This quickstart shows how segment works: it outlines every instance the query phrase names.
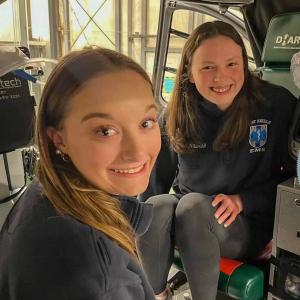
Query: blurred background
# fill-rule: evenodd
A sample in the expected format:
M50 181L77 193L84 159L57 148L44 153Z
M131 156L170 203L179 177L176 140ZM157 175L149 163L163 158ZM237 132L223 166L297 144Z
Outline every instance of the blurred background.
M72 50L94 45L113 49L128 55L140 63L150 76L152 76L158 24L160 4L160 0L0 0L0 45L25 46L30 50L31 58L44 58L48 59L43 67L44 78L40 81L45 81L48 74L53 67L52 59L57 59ZM195 26L214 17L205 14L201 14L186 10L177 10L174 15L172 22L172 27L179 31L190 33ZM168 65L176 68L179 62L181 52L185 39L171 34L170 46L168 52ZM175 74L167 73L164 79L164 93L167 99L172 90ZM36 85L30 88L38 101L42 86ZM240 11L235 12L242 18Z

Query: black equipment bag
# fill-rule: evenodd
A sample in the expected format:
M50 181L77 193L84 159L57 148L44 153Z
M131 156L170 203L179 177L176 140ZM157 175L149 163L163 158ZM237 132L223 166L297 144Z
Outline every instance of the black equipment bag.
M30 94L27 80L20 78L12 73L8 73L0 78L0 154L8 152L27 146L32 140L34 132L35 114L35 100Z

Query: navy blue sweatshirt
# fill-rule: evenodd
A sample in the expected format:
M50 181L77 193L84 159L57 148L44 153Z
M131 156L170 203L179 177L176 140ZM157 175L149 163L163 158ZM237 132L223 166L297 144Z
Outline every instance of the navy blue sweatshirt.
M120 247L103 233L68 216L58 215L51 204L42 194L40 185L35 181L17 203L10 213L0 233L0 299L11 300L127 300L154 300L154 294L144 274L136 260L126 251ZM134 198L120 197L121 206L124 210L137 234L141 234L147 230L152 216L151 206L140 203Z
M260 220L268 223L270 234L273 221L276 195L276 185L291 176L290 165L290 159L288 153L288 131L292 118L292 114L296 104L296 98L284 88L261 81L260 93L266 98L252 114L249 126L248 137L236 150L227 150L220 152L213 151L212 146L220 127L224 125L226 113L219 110L217 106L198 97L198 106L203 132L203 140L197 145L192 145L194 151L192 153L178 154L171 150L166 134L162 134L162 148L151 176L150 183L146 192L138 197L143 201L153 195L168 193L173 186L175 193L184 194L192 192L197 192L212 196L221 193L230 195L240 194L243 205L243 214L253 220ZM161 132L165 132L164 127Z

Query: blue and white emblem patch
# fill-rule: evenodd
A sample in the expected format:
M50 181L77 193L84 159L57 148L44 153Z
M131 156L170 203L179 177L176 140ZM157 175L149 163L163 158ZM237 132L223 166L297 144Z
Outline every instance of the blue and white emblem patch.
M259 148L265 145L267 140L267 124L261 124L263 125L258 125L250 126L249 142L251 146L255 148Z

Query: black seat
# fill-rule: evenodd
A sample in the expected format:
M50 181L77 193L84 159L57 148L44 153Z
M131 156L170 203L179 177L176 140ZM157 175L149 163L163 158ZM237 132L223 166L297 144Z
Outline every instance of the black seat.
M291 59L294 54L300 50L300 28L299 24L300 16L300 12L295 12L291 13L287 13L274 16L270 22L265 41L262 56L262 60L265 66L260 69L262 73L262 78L272 83L283 86L288 89L298 98L300 94L300 91L294 83L290 70Z

